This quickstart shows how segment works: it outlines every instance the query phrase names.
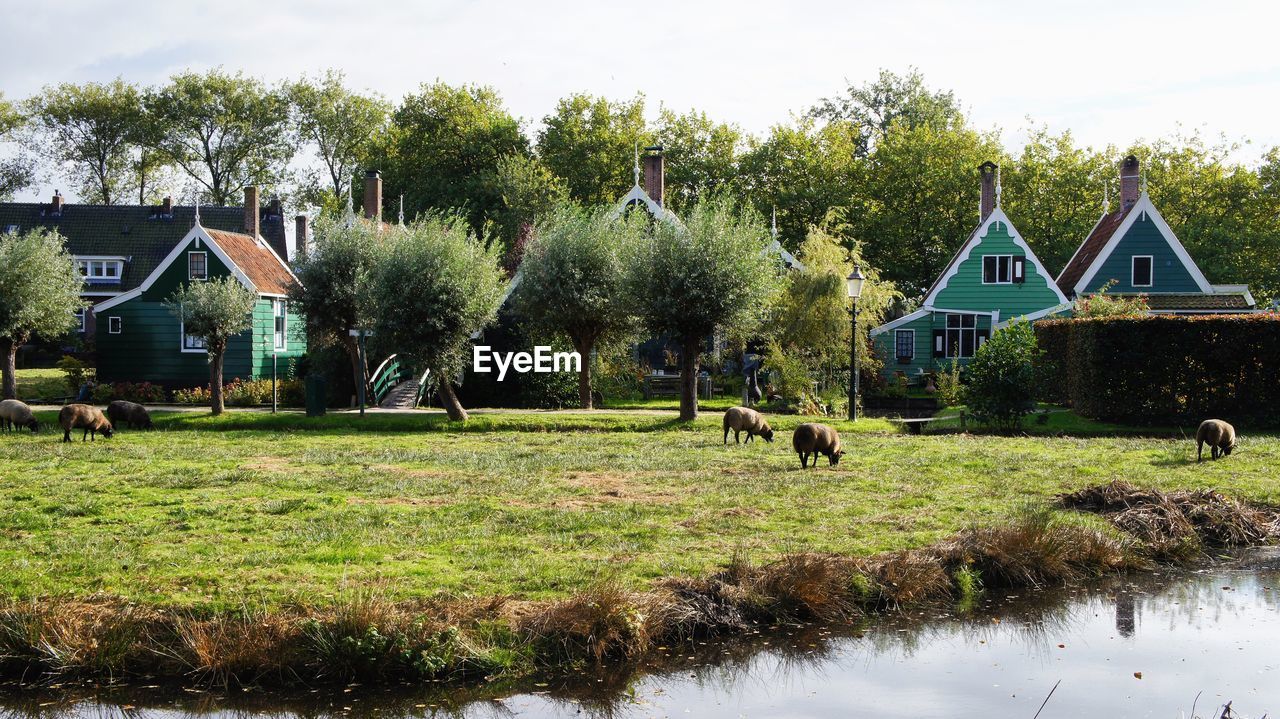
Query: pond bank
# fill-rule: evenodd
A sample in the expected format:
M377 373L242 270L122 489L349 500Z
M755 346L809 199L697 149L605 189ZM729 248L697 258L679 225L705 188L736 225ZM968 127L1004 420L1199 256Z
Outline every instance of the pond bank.
M864 557L797 553L761 566L736 560L716 575L699 579L668 579L641 593L606 583L562 601L532 602L506 598L391 603L372 590L323 606L297 604L277 609L204 614L131 604L106 598L9 603L0 610L0 674L9 678L38 676L91 677L145 676L158 680L232 686L274 686L355 680L366 684L427 681L463 685L518 678L541 671L641 661L668 646L715 636L736 636L786 622L842 622L942 602L970 601L984 590L1039 588L1194 559L1207 548L1252 546L1277 535L1277 512L1207 491L1164 493L1113 483L1062 496L1058 511L1046 506L1005 527L976 527L932 547ZM1080 512L1100 514L1106 523Z

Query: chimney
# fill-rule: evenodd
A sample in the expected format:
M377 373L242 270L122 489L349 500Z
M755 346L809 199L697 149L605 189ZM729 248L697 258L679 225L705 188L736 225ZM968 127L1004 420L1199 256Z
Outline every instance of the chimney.
M363 205L364 214L366 218L377 222L381 222L382 196L382 180L379 170L367 170L365 178L365 187Z
M170 218L173 214L173 201L171 196L166 196L163 201L161 210L161 214Z
M260 217L258 191L257 186L252 186L244 188L244 206L243 211L244 227L245 233L255 238L260 235Z
M1123 160L1120 173L1121 209L1128 210L1138 201L1140 188L1140 164L1136 156L1131 154Z
M663 154L664 148L661 144L645 148L643 164L644 190L660 207L664 207L664 163Z
M998 166L989 160L979 166L981 182L980 217L980 223L985 221L992 213L996 205L996 186Z
M309 236L308 217L304 214L300 214L295 217L295 253L298 257L302 257L306 255L308 247Z
M51 208L51 214L60 216L62 212L64 201L63 197L57 189L56 189L52 199Z

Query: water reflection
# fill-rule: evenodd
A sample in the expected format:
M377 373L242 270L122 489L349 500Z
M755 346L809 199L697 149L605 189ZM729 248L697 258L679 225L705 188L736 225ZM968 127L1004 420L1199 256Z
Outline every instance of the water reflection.
M0 686L0 717L41 719L59 717L477 717L851 717L1032 717L1056 681L1062 681L1041 717L1188 717L1198 692L1197 715L1217 717L1216 708L1231 699L1242 717L1280 708L1280 656L1272 648L1280 638L1280 554L1272 552L1202 572L1122 578L1066 590L991 597L962 614L938 609L918 611L859 626L796 626L764 631L727 641L703 641L664 648L654 660L575 676L546 677L519 687L483 686L464 691L403 687L373 691L357 686L275 693L252 691L235 694L154 686Z

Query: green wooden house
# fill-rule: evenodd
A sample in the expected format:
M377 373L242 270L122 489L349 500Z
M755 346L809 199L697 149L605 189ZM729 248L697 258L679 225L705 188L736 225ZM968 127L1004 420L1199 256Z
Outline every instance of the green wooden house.
M98 377L101 381L144 380L173 387L203 386L209 382L208 356L202 339L185 334L182 324L165 303L179 286L230 275L258 295L251 329L230 340L224 366L224 380L271 378L273 357L279 362L278 369L284 376L306 350L302 319L288 307L287 296L296 279L283 259L260 237L203 227L198 214L189 230L136 288L96 304L93 308L97 326Z
M1140 165L1136 157L1130 154L1120 165L1121 206L1113 212L1104 207L1103 214L1057 278L1056 284L1067 298L1087 297L1109 286L1106 294L1121 296L1145 295L1152 313L1172 314L1241 313L1256 312L1256 305L1247 285L1211 284L1164 219L1140 182Z
M1016 319L1031 321L1070 310L1070 303L999 205L998 168L988 161L979 168L982 186L979 223L929 289L920 309L874 329L870 333L874 349L883 361L886 377L902 373L910 380L949 365L950 361L967 362L993 331Z

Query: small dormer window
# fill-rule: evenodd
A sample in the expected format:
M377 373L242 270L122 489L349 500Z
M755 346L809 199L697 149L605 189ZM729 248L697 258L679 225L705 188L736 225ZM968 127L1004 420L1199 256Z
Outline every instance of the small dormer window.
M82 276L87 283L100 284L118 284L121 280L123 260L115 259L79 259L77 264Z
M15 224L8 224L4 226L3 231L4 234L17 234L19 230L19 225Z
M201 252L188 252L188 258L189 280L203 281L208 279L207 270L207 252L199 251Z

